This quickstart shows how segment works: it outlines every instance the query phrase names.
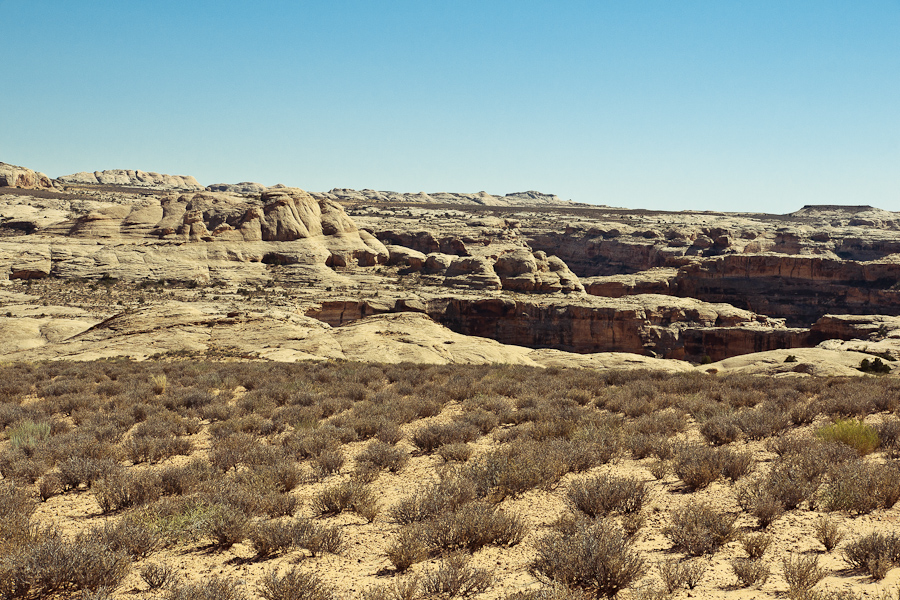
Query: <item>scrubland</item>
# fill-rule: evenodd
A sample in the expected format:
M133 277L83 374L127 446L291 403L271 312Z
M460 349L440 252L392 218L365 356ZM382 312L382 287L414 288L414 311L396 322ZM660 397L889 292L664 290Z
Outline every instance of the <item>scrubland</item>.
M900 380L888 377L838 378L777 378L456 365L224 362L170 359L142 362L125 361L21 363L0 366L0 598L322 599L411 600L430 598L534 599L573 598L897 598L900 568L900 417Z

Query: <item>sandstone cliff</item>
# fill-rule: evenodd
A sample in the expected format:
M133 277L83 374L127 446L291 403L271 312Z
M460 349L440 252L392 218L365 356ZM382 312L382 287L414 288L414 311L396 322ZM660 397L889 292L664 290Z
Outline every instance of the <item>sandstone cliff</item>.
M52 188L53 184L49 177L42 173L23 167L16 166L0 162L0 187L7 187L31 189Z
M57 180L63 183L94 185L111 185L129 187L139 187L169 190L203 190L204 188L193 176L171 175L135 170L115 169L102 171L86 172L81 172L70 175L61 176Z

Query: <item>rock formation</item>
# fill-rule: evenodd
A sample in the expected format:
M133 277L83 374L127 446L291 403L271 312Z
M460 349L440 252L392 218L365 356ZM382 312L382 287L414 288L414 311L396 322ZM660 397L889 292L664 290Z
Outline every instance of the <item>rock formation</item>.
M616 352L668 360L719 361L714 370L755 369L775 375L815 372L811 365L771 366L784 352L814 350L841 355L834 372L850 369L858 355L900 359L900 214L867 207L806 207L790 215L655 212L579 206L534 192L497 198L488 194L420 194L343 190L317 194L293 188L245 183L200 189L190 179L134 171L107 171L62 178L83 184L66 189L0 190L0 283L21 292L71 281L89 315L22 314L8 309L3 332L22 331L21 340L0 349L10 355L38 357L118 355L142 336L128 323L160 318L160 298L141 292L147 285L170 282L181 304L169 304L173 337L157 332L144 341L157 351L207 350L240 339L234 347L279 360L332 357L405 360L450 361L500 360L525 364L608 364L603 353ZM59 290L59 307L71 301L71 289ZM760 356L737 363L725 360L737 356ZM110 305L116 289L122 304Z
M429 204L454 205L509 206L575 206L572 201L561 200L558 196L534 191L519 192L498 196L483 191L476 193L449 193L445 192L427 193L400 193L389 191L377 191L369 189L359 190L344 188L336 188L326 192L314 193L314 196L342 202L366 203Z
M205 189L193 176L171 175L135 170L114 169L110 170L77 173L59 177L58 181L63 183L93 185L110 185L128 187L139 187L166 190L201 190Z
M42 173L23 167L16 166L0 162L0 187L7 187L31 189L52 188L53 184L48 176Z

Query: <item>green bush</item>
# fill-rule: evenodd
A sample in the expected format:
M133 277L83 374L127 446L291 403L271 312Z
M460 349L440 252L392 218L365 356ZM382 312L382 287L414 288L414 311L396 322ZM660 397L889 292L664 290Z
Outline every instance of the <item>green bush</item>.
M876 429L856 419L839 419L831 425L820 428L815 433L816 437L825 441L833 441L840 442L856 450L860 456L868 455L877 448L880 442L878 433Z

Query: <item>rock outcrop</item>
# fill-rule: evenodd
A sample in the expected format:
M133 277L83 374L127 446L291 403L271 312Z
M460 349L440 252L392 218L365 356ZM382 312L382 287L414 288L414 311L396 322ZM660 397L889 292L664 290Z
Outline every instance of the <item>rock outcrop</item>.
M368 232L360 231L339 205L323 200L317 201L300 189L280 188L265 192L259 199L205 192L151 199L143 198L131 203L92 203L70 213L70 218L54 223L34 235L0 240L0 279L31 278L49 276L89 278L109 277L131 281L144 279L210 282L240 282L261 283L272 278L267 272L268 265L297 266L307 278L311 267L373 266L387 262L389 254L386 248Z
M389 191L377 191L369 189L359 190L344 188L336 188L326 192L314 192L314 196L342 202L368 203L429 204L501 206L517 207L522 206L575 206L574 202L562 200L558 196L534 191L519 192L498 196L486 192L470 193L449 193L445 192L427 193L401 193Z
M260 194L266 190L267 186L259 183L251 182L241 182L234 184L219 183L210 185L206 187L206 191L215 192L224 192L240 194Z
M16 166L0 162L0 188L5 187L32 189L45 189L52 188L53 184L49 177L42 173L23 167Z
M699 360L706 357L716 360L743 353L802 346L807 342L810 330L785 328L783 323L723 304L710 304L688 299L654 295L641 295L617 300L597 298L561 301L515 300L503 297L485 298L454 296L429 298L380 298L360 301L351 299L326 301L307 309L305 314L334 326L342 326L373 315L404 312L423 312L455 332L493 339L503 343L534 348L550 348L579 353L623 352L671 358Z
M61 176L57 180L63 183L91 185L110 185L126 187L138 187L165 190L201 190L205 189L193 176L171 175L135 170L115 169L102 171L86 172L81 172L70 175Z

